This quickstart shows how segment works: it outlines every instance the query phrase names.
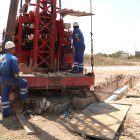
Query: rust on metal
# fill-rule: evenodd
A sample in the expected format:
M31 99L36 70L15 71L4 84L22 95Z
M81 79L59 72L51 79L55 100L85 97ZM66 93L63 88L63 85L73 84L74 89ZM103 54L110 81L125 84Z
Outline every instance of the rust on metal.
M94 85L95 76L81 75L53 75L54 74L50 75L49 74L47 75L42 74L40 75L24 74L23 75L19 75L24 78L28 81L28 86L31 88L40 88L53 89L70 87L89 87L93 85Z

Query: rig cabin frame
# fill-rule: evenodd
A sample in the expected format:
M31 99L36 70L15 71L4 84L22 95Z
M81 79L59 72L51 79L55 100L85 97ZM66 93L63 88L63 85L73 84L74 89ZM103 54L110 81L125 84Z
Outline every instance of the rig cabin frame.
M31 3L28 5L35 9L26 13L20 13L17 18L17 12L19 0L11 0L7 25L5 36L5 42L9 40L13 40L16 45L16 56L18 57L19 63L23 63L27 65L31 69L34 71L32 74L22 74L21 76L28 80L29 88L33 88L58 89L73 88L88 89L94 84L95 75L91 72L86 74L72 74L67 71L71 69L73 62L73 58L74 54L71 42L71 36L72 32L70 29L70 24L64 23L63 19L65 15L80 16L87 16L94 15L91 13L81 12L67 9L63 9L56 7L57 3L56 0L36 0L35 4ZM22 8L22 0L20 4ZM57 19L58 15L60 18L59 20Z

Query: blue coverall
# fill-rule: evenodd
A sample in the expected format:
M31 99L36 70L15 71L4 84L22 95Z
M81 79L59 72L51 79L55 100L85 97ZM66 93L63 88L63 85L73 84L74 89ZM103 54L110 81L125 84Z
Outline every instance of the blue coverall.
M18 61L16 57L13 54L9 53L5 53L0 59L0 63L2 63L1 66L0 71L1 69L1 77L2 93L2 100L1 98L2 106L2 113L4 116L8 116L11 112L10 111L10 103L9 98L11 89L13 86L16 87L20 87L20 91L19 98L20 100L24 100L28 98L28 85L26 80L18 77L19 71Z
M83 72L84 62L84 55L85 47L84 38L83 34L79 28L80 27L74 27L73 33L72 36L73 42L73 46L75 50L74 58L73 71L82 72Z

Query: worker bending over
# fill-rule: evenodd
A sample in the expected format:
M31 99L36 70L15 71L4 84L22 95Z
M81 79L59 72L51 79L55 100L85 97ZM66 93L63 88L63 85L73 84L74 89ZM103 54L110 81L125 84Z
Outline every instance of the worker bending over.
M16 87L20 87L20 92L19 97L18 95L19 100L26 100L28 97L28 89L27 82L26 80L19 77L19 71L18 61L16 57L14 56L15 50L15 44L13 42L9 41L7 43L6 41L5 47L6 53L0 57L0 61L1 65L0 69L1 75L2 94L1 103L2 101L2 111L3 117L5 117L9 116L11 112L10 111L10 105L9 98L12 86Z
M73 25L73 32L72 36L73 42L73 46L75 50L74 58L74 62L72 71L74 72L83 73L84 65L84 55L85 47L84 38L83 34L79 28L79 24L76 22L74 22Z

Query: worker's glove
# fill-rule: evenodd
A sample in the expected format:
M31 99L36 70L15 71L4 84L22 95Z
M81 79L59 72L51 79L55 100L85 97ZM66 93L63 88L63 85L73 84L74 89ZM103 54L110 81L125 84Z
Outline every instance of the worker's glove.
M19 74L14 74L15 78L19 78Z

